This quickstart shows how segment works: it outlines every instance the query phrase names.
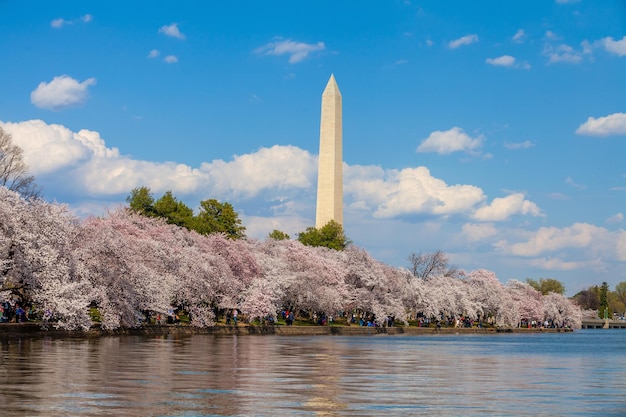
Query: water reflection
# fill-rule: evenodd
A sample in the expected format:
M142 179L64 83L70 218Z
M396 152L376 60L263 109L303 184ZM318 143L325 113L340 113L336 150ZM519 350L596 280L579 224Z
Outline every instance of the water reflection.
M219 415L266 416L285 415L356 416L435 415L440 416L477 415L603 415L626 415L626 331L582 331L575 334L450 336L291 337L287 336L195 336L149 338L132 336L91 339L25 339L2 342L0 360L0 414L15 416L200 416Z

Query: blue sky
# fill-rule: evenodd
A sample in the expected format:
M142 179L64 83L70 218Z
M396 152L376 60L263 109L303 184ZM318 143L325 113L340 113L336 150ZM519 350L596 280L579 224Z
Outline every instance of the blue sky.
M495 271L501 280L550 277L564 281L569 295L605 280L612 286L626 278L626 1L366 1L264 2L62 1L0 1L0 124L21 148L47 199L66 203L80 216L99 213L122 203L133 187L148 185L157 197L170 190L194 209L205 198L232 202L252 237L263 238L275 228L293 235L314 224L321 93L332 72L343 95L344 227L353 242L389 264L406 267L408 253L444 250L458 267L468 270L483 268Z

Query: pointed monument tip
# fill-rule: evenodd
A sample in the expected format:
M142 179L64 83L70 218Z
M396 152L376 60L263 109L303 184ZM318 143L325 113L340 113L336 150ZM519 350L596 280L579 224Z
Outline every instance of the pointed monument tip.
M327 84L323 93L324 94L332 94L341 95L335 78L333 73L331 73L329 80Z

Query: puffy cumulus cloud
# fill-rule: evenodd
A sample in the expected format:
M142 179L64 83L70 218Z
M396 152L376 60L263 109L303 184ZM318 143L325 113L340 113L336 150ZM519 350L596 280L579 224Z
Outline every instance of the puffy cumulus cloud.
M157 162L137 160L121 154L117 149L108 147L98 132L87 130L74 132L61 125L47 124L39 119L17 123L4 123L0 124L13 138L14 142L24 150L24 156L33 174L46 176L53 183L62 184L72 181L72 186L65 193L73 193L77 196L104 197L127 193L133 188L144 185L149 186L156 193L169 190L187 195L196 193L211 194L217 193L221 196L239 196L251 198L268 189L282 190L287 189L311 188L315 175L317 158L306 151L290 146L275 146L271 148L262 148L254 153L235 157L229 162L219 160L203 163L199 169L173 162Z
M576 131L577 134L581 135L598 136L621 135L626 135L626 113L614 113L607 116L597 118L589 117L586 122L580 125Z
M484 200L485 196L480 188L469 185L447 185L443 180L432 177L429 170L425 167L409 168L398 171L389 171L385 173L385 178L370 178L370 185L367 194L374 197L373 201L379 203L375 209L373 215L379 218L420 215L439 216L445 216L455 214L462 214L469 211L477 204ZM354 188L351 183L346 189L350 192L354 192Z
M378 166L367 166L355 165L349 166L344 164L343 170L344 180L344 194L350 196L353 200L351 205L354 209L371 211L384 202L388 191L387 187L388 173L382 168ZM393 178L397 171L388 171Z
M513 255L527 257L537 257L568 250L575 249L585 250L587 258L599 256L612 259L626 260L626 253L623 249L626 249L624 231L612 232L605 228L586 223L576 223L570 226L562 228L554 227L543 227L535 231L528 231L520 234L519 242L511 243L505 240L498 242L497 247L504 252ZM623 246L620 250L620 242Z
M479 37L475 34L470 34L449 42L448 45L449 49L454 49L458 48L462 46L468 45L479 42Z
M236 156L229 162L218 160L200 165L200 171L215 183L215 189L221 194L229 194L241 198L251 198L268 189L284 190L294 188L311 188L317 171L317 158L306 151L294 146L282 146L276 145L270 148L262 148L254 153Z
M468 241L473 242L479 241L490 238L498 234L498 229L491 223L465 223L462 228L462 233Z
M431 133L428 138L424 139L418 147L417 152L425 153L428 152L435 152L439 154L449 154L455 152L463 151L469 153L477 153L477 151L482 145L485 138L481 135L475 138L471 137L458 127L454 127L447 131L436 131Z
M608 52L620 56L626 56L626 35L620 40L615 40L611 37L607 37L603 38L597 42L598 47L599 46Z
M147 57L152 59L158 57L160 55L160 51L156 49L152 49L147 56Z
M185 35L181 33L177 25L177 23L173 23L169 25L165 25L160 28L158 32L167 36L172 37L183 40L187 37Z
M19 123L0 123L4 130L12 135L14 143L23 149L25 161L29 166L31 172L35 175L45 174L76 165L89 158L89 154L108 154L114 156L118 154L117 149L107 149L97 133L85 130L76 133L59 124L47 124L40 120L31 120Z
M57 111L67 107L83 104L88 95L88 88L96 83L96 78L90 78L82 82L80 82L67 75L63 75L52 78L54 79L48 83L42 81L35 90L31 94L31 101L36 107Z
M476 210L472 217L476 220L481 221L486 221L491 222L508 220L511 216L520 214L523 215L541 216L541 211L536 204L526 199L524 193L515 193L501 198L496 198L488 205L486 205Z
M325 45L322 41L315 44L308 44L303 42L299 42L291 40L281 40L279 39L262 46L256 49L255 53L262 55L289 55L289 63L297 63L307 58L310 53L325 50Z
M169 64L177 63L178 62L178 58L174 55L169 55L164 58L164 62L168 63Z

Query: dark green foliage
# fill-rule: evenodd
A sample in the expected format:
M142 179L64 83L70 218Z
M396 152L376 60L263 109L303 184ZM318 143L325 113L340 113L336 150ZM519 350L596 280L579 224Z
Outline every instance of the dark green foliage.
M600 303L598 311L598 316L601 318L612 318L612 312L609 307L609 302L608 298L609 288L607 282L603 282L600 288L599 293L599 301Z
M288 234L276 229L275 229L270 233L269 234L268 238L275 240L289 240L290 238L290 236Z
M344 250L351 242L345 235L342 226L334 220L332 220L320 229L313 227L308 227L305 231L298 234L298 240L303 244L309 246L321 246L336 250Z
M241 225L241 221L230 203L222 203L214 199L205 200L200 203L200 209L198 215L194 216L193 210L173 196L171 191L166 192L162 197L155 201L153 196L148 187L143 186L132 190L130 195L126 199L131 210L138 214L150 217L162 217L170 224L174 224L197 232L201 234L222 233L233 239L245 238L245 227Z
M171 191L167 191L154 205L154 210L157 216L166 218L168 223L177 225L182 227L191 228L193 221L193 210L182 202L177 200L172 194Z
M199 234L224 233L230 238L237 239L245 237L245 227L241 225L241 221L238 216L233 207L230 203L222 203L214 199L200 201L200 211L194 220L194 228Z
M154 204L155 202L152 193L148 187L142 186L132 190L130 195L126 198L126 202L128 203L131 210L138 214L150 217L155 217L156 213L155 214Z

